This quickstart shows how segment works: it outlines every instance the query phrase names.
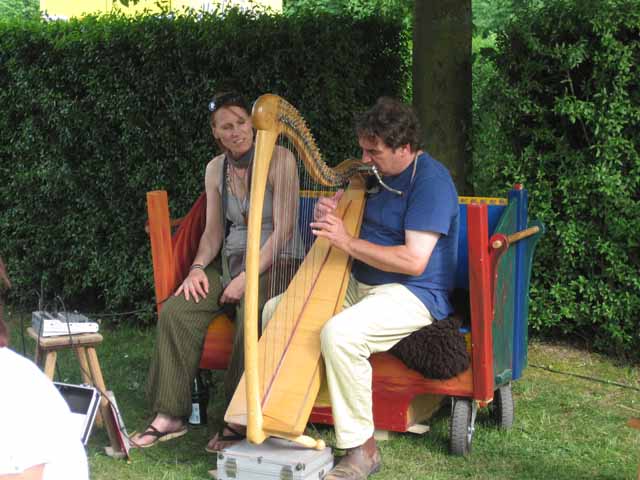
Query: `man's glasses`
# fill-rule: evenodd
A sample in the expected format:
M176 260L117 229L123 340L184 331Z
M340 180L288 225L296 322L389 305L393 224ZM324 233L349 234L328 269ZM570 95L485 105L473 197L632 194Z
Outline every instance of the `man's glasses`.
M225 105L234 104L243 106L245 109L245 102L242 96L234 92L230 92L213 99L208 103L208 108L211 113L215 113L219 109L225 106Z

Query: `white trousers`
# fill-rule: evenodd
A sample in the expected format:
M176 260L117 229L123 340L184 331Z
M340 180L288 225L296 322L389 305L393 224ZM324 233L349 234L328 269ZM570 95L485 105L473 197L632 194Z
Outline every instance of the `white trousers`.
M321 346L332 407L337 447L343 449L360 446L373 435L374 429L372 406L372 369L368 359L371 354L388 350L401 340L417 330L432 323L433 319L425 305L406 287L397 283L374 286L364 284L351 277L346 294L344 310L329 320L321 331ZM265 306L262 317L263 327L268 322L280 300L281 296L271 299Z
M368 359L372 353L387 351L401 340L417 330L432 323L433 319L425 305L406 287L398 283L375 286L368 286L351 277L345 301L345 309L325 323L321 335L321 344L332 407L337 447L343 449L360 446L373 435L374 429L372 406L372 369Z

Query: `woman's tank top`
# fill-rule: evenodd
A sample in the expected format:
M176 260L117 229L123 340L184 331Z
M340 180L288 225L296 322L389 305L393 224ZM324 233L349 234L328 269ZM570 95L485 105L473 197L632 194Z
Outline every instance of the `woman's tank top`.
M223 246L222 254L228 259L229 270L232 279L245 268L245 257L247 242L247 227L243 213L241 201L232 195L228 188L222 191L224 171L226 162L220 162L219 178L221 179L218 189L221 196L226 195L223 203L225 210L224 214L229 227ZM260 242L261 247L273 232L273 186L267 181L262 216L262 228ZM296 206L293 236L277 256L287 258L303 258L304 252L299 231L298 223L297 204ZM250 205L246 205L247 212Z

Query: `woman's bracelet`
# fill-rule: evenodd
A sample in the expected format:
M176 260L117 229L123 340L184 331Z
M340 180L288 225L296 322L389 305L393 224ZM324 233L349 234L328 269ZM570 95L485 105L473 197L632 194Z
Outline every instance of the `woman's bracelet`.
M205 268L203 264L199 264L197 263L190 266L189 271L192 271L198 269L204 270L204 268Z

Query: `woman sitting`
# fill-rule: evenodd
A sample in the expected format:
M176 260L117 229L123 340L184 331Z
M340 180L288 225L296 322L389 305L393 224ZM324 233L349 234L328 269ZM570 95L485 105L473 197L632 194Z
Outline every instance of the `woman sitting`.
M147 428L132 438L135 445L143 448L184 435L187 431L186 420L191 411L191 386L198 369L203 342L214 313L229 305L235 308L235 334L231 359L225 375L224 386L226 401L230 401L244 370L243 325L243 296L245 292L245 253L247 238L247 221L250 204L250 176L254 150L254 136L249 107L241 96L234 93L217 94L209 105L212 135L224 153L213 158L207 165L205 176L206 202L206 225L188 275L162 308L158 323L156 344L150 367L147 392L155 416ZM276 146L270 166L263 208L260 259L260 285L264 286L267 272L277 257L299 257L297 235L298 179L296 161L289 150ZM207 451L217 451L242 438L245 428L238 425L227 425L207 444ZM260 298L260 308L268 299Z

